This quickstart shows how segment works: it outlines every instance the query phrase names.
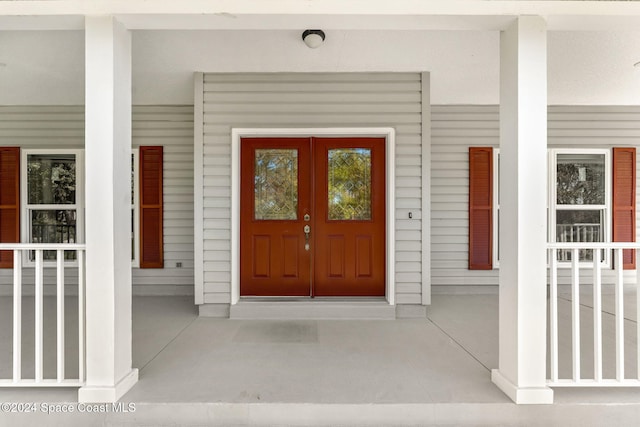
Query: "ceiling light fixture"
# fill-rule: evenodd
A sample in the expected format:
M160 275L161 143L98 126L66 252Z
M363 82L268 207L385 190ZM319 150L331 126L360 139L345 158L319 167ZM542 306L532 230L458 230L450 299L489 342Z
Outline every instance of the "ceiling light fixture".
M302 38L305 44L310 48L314 49L320 46L324 42L325 38L325 33L321 30L313 30L307 29L302 34Z

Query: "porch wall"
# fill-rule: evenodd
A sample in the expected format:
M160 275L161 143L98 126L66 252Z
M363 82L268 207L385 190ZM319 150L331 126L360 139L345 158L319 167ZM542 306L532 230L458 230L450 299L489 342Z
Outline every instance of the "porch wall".
M422 82L420 73L297 73L280 73L276 74L204 74L204 217L203 252L204 264L204 304L227 304L231 302L231 217L230 205L231 199L231 129L235 127L251 128L358 127L393 127L396 131L396 303L401 304L422 304L421 229L421 166L422 116L421 99ZM413 219L408 219L408 211L413 212Z
M133 147L144 145L164 145L164 247L165 269L133 269L133 293L139 295L187 295L193 293L194 274L193 255L193 106L133 106ZM24 149L39 148L84 148L84 106L0 106L0 146L18 146ZM0 269L0 295L11 293L12 269ZM77 270L69 268L66 273L67 285L77 285ZM23 280L26 285L33 283L33 268L26 267L23 273ZM55 269L45 269L45 284L51 285L55 283ZM176 262L182 262L182 268L176 268ZM53 286L45 291L54 292Z
M431 276L433 292L475 292L494 291L498 284L498 270L468 270L468 181L469 177L468 148L472 146L486 146L499 147L499 105L455 106L432 106L432 183L431 190L432 222L431 226L432 240L432 267ZM548 148L608 148L620 146L638 146L640 139L640 106L550 106L548 112ZM569 270L559 270L560 283L569 283ZM602 272L604 282L613 282L613 275L611 269ZM636 276L634 271L625 271L626 278L630 280ZM590 283L591 277L587 273L580 279L585 283ZM640 181L636 187L640 197Z

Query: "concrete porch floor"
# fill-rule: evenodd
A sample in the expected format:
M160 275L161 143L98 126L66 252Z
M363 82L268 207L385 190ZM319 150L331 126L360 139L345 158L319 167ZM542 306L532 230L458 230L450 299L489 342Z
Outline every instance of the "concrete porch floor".
M134 301L133 365L140 369L140 380L120 401L136 404L134 413L82 413L46 415L42 413L0 413L0 426L28 426L59 425L98 426L307 425L579 425L636 425L640 416L640 389L555 389L555 405L535 406L516 406L490 382L490 369L498 366L498 295L434 295L427 319L410 319L366 321L257 321L199 318L190 297L135 297ZM77 402L77 389L0 389L0 402ZM7 327L0 331L0 375L6 378L10 373L11 307L9 298L0 298L0 318ZM627 335L635 344L635 317L628 308ZM605 301L603 325L605 332L613 325L608 313L609 301ZM569 300L561 300L561 320L570 314ZM635 375L635 353L627 358L628 370ZM588 309L585 305L585 324L588 325Z

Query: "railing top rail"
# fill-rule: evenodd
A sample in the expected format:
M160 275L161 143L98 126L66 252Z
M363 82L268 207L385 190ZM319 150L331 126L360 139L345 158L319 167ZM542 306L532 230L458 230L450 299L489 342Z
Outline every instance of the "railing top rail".
M640 242L558 242L554 243L547 243L547 249L564 249L562 250L571 249L640 249Z
M72 243L68 244L64 243L0 243L0 250L82 250L86 249L86 244L82 243Z

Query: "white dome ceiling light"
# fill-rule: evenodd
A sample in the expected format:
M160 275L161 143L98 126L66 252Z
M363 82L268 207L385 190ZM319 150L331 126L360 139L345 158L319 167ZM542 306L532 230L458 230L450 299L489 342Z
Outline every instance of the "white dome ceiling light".
M320 46L324 42L325 38L325 33L321 30L311 30L307 29L302 34L302 38L305 44L310 48L314 49Z

